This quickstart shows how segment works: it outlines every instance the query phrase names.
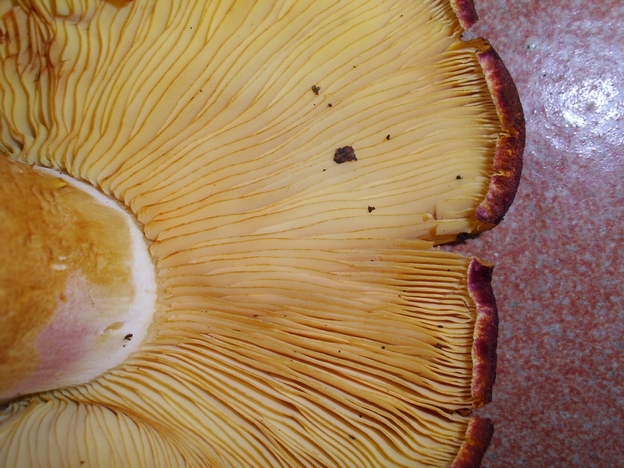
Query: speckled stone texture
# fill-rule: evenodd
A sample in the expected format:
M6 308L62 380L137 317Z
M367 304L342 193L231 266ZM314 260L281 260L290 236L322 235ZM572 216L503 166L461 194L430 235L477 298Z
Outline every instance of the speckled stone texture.
M498 373L491 404L476 413L493 419L495 430L491 445L484 458L482 467L624 467L624 153L624 3L620 0L474 0L481 20L471 30L490 40L514 77L524 108L527 124L527 142L523 175L514 204L497 228L449 249L495 262L493 285L499 311Z

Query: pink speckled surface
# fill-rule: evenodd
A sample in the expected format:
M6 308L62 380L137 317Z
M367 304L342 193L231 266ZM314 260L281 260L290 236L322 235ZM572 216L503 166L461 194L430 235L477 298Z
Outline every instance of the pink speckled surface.
M624 467L624 254L624 3L620 0L475 0L480 20L472 31L489 39L504 60L517 85L527 118L527 141L523 178L514 204L498 228L449 249L495 262L493 287L498 301L500 318L497 379L492 404L477 412L494 420L496 430L482 467Z

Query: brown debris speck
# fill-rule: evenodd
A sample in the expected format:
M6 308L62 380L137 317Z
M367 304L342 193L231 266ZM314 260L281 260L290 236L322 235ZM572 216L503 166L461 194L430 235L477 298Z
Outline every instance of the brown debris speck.
M335 154L333 159L336 163L341 164L345 162L356 161L358 160L355 154L354 149L350 146L346 146L341 148L336 149Z
M375 210L375 207L373 206L368 206L368 212L370 213Z
M315 85L314 84L311 88L311 89L314 93L315 95L319 95L319 92L321 88Z
M126 335L123 340L123 347L126 347L126 344L130 341L132 340L133 336L134 335L130 333Z

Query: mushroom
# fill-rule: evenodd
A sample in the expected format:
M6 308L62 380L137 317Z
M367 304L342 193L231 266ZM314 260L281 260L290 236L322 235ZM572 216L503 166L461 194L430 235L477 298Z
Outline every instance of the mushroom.
M519 181L525 124L515 88L498 55L484 39L462 41L460 35L477 20L470 0L213 2L209 1L102 0L76 1L24 0L0 4L0 157L4 190L2 240L11 256L2 261L2 330L11 330L1 350L0 466L306 466L478 466L492 434L492 422L470 413L490 400L495 373L497 317L489 263L435 249L438 244L493 227L510 207Z

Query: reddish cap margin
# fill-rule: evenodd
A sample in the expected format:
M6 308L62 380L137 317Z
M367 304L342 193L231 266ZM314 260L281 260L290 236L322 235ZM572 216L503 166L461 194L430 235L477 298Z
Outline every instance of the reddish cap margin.
M483 457L491 440L494 430L493 425L490 419L473 416L469 422L464 441L458 453L449 468L476 468L480 466Z
M468 291L477 308L477 315L473 340L472 356L473 364L471 392L474 399L474 406L479 407L491 401L492 395L492 389L496 375L496 365L497 357L496 352L498 329L498 315L495 299L491 285L493 266L473 257L468 267ZM489 445L494 431L491 419L474 416L469 421L464 440L457 455L449 468L478 468Z
M481 66L497 112L502 128L497 141L493 165L493 174L487 194L476 210L476 216L479 221L490 224L498 224L502 219L514 200L521 176L525 143L525 119L517 89L508 71L499 55L487 41L481 40L483 44L476 53Z
M450 2L453 10L458 19L461 26L465 29L470 29L478 20L478 16L474 4L473 0L451 0Z
M476 52L495 106L502 128L497 141L493 164L493 175L486 196L477 209L476 216L479 221L489 224L499 224L515 198L521 175L525 142L525 120L517 89L501 58L486 40L478 39L482 44ZM468 268L468 291L477 308L477 315L473 337L472 359L473 365L471 390L475 408L492 401L492 390L496 376L498 325L498 313L494 293L491 285L493 266L473 257ZM449 468L478 468L493 436L494 429L491 419L475 416L470 419L463 444ZM449 0L462 28L469 29L479 20L473 0Z
M511 76L500 57L487 40L477 39L481 44L476 52L480 64L482 69L502 126L502 131L498 137L493 164L493 176L486 196L476 210L476 218L480 221L487 224L498 224L503 218L513 201L519 184L522 168L522 160L525 143L525 121L522 107L516 87ZM478 17L473 0L450 0L451 6L462 28L468 30L478 21Z
M491 284L493 266L473 257L468 268L468 291L477 308L477 314L473 337L472 357L473 363L471 392L475 401L473 406L478 407L490 402L492 398L492 389L496 376L498 324L498 313L495 299Z

